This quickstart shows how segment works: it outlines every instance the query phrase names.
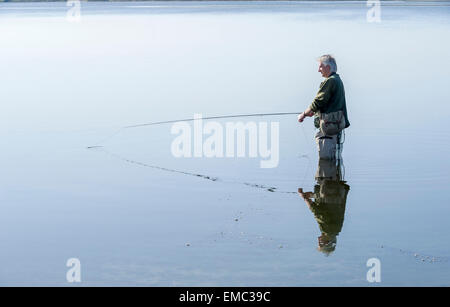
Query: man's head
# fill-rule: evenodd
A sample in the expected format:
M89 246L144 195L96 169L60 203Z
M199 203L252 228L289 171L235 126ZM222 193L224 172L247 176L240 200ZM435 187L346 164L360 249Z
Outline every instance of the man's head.
M322 55L318 60L319 63L319 67L318 71L322 74L322 76L326 78L330 76L332 73L337 71L337 67L336 63L335 58L330 55Z
M322 234L318 239L319 245L318 247L318 251L322 252L325 256L329 256L335 251L337 240L336 235L328 235L324 233L322 233Z

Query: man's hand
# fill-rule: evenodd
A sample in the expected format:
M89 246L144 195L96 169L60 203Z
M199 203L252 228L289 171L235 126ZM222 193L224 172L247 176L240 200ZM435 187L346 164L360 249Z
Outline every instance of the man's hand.
M303 112L302 113L298 115L298 120L300 123L304 121L305 117L310 117L314 115L314 112L309 108Z
M298 122L301 122L299 123L303 122L305 117L306 117L304 112L298 115Z
M314 193L312 192L303 192L303 189L302 188L298 188L298 194L305 200L309 200L314 197Z

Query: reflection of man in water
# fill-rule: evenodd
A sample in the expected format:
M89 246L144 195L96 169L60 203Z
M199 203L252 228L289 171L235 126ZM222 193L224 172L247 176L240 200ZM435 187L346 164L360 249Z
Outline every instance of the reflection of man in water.
M328 160L320 159L318 170L316 176L317 183L314 188L314 192L303 192L302 188L298 188L298 192L314 215L317 222L322 233L318 240L318 250L322 252L327 256L332 253L335 249L337 241L337 236L340 232L343 225L347 195L350 188L342 179L340 161Z

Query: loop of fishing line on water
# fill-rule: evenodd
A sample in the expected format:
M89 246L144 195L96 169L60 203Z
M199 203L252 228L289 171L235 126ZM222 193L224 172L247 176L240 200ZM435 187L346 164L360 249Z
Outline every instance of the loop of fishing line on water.
M162 121L158 121L140 124L124 126L115 131L114 133L102 139L94 145L87 146L87 149L95 149L100 150L111 156L112 156L125 162L160 170L198 177L204 179L244 185L262 189L271 192L275 192L289 194L297 194L297 192L285 191L279 191L278 188L259 184L245 182L220 180L220 178L202 174L195 173L158 166L132 160L110 152L105 149L101 144L117 135L124 130L129 129L150 126L181 122L186 122L200 120L225 119L228 118L256 117L273 116L299 115L302 112L277 112L275 113L261 113L229 115L214 116L197 118L190 118ZM308 160L308 164L306 168L305 175L302 181L302 187L308 175L308 171L312 171L311 166L311 160L308 153L300 155L300 158L305 158ZM308 139L303 125L301 125L302 133L306 143L308 143Z

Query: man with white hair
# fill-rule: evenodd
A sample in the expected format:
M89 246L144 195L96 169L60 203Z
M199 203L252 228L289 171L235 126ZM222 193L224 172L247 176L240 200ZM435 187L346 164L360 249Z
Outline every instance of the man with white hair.
M335 58L330 55L323 55L318 59L319 63L319 66L318 70L325 79L320 85L319 91L310 106L298 116L298 121L302 123L305 117L310 117L316 115L315 121L314 121L316 128L319 128L319 114L325 114L342 111L345 121L345 128L349 127L350 123L348 119L346 105L344 86L340 76L336 73L337 69ZM316 138L328 137L323 132L319 132ZM338 139L341 137L339 132Z

